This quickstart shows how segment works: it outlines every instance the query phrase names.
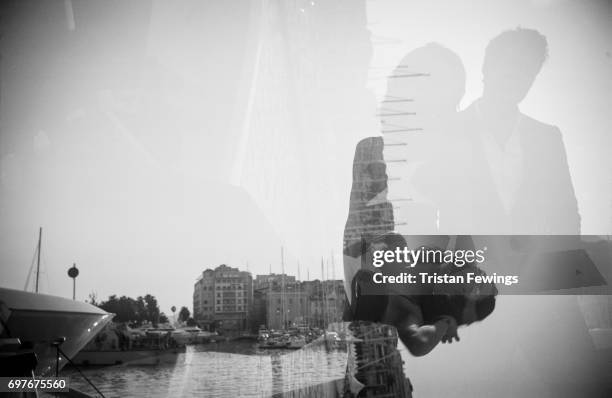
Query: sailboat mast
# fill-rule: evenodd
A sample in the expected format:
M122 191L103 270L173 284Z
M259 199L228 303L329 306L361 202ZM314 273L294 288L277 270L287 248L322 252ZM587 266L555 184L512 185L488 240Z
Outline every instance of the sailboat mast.
M285 302L285 282L284 259L284 249L281 245L281 310L282 312L281 316L282 324L282 328L280 329L284 330L286 325Z
M311 320L312 314L312 309L310 305L309 298L306 299L307 313L307 325L309 329L310 327ZM310 281L309 272L309 268L307 268L307 281Z
M270 331L272 323L271 321L272 315L272 283L270 279L268 279L268 307L267 312L268 310L267 323L267 327ZM269 273L271 277L272 271L272 266L271 263L269 267L270 269Z
M296 316L300 323L303 323L303 319L301 319L302 309L302 302L301 287L300 264L298 260L297 265L297 272L298 276L297 281L297 299L296 297L298 307Z
M331 283L332 288L332 292L331 292L333 300L332 315L332 322L336 322L338 320L337 317L337 295L335 283L335 271L334 254L332 249L331 255L330 262L331 260L332 276L332 285Z
M41 247L42 227L39 227L39 235L37 251L37 264L36 277L35 292L38 293L39 289L39 275L40 267Z
M322 256L321 261L321 274L322 278L321 285L321 291L322 307L322 311L323 327L325 328L327 327L326 316L326 295L324 282L325 282L324 261Z

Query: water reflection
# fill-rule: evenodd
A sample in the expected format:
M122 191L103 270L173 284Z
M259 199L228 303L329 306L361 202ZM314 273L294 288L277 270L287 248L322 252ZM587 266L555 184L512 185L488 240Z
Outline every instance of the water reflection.
M343 378L346 369L347 355L346 350L329 349L323 344L314 344L298 351L260 350L254 342L227 342L195 346L188 346L186 352L179 354L176 363L153 366L130 366L124 365L83 369L86 376L108 397L126 396L137 397L194 396L219 397L267 397L294 390ZM93 393L92 389L74 369L69 368L64 370L64 375L71 377L71 386L85 392Z

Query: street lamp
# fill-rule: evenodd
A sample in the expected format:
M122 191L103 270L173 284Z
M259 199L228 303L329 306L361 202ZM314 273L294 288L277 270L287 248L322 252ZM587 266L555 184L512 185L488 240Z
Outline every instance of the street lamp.
M68 276L73 279L73 300L75 300L76 278L79 274L79 271L77 267L76 269L76 265L74 262L72 267L68 269Z

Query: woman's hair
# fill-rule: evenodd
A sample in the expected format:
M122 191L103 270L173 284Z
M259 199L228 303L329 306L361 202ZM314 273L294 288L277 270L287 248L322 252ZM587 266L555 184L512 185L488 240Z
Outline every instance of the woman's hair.
M466 76L466 72L460 57L453 51L437 43L430 43L426 45L413 50L406 54L395 68L389 77L387 92L394 84L398 77L412 75L422 75L436 78L437 84L431 86L432 93L420 93L421 94L435 95L439 97L439 102L448 103L458 106L465 92ZM419 93L409 92L404 94L409 97Z

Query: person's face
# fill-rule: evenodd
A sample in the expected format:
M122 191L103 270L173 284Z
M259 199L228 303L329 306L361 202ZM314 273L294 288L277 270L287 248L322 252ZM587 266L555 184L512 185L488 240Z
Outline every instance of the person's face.
M517 105L525 98L535 79L539 71L539 65L533 61L532 57L525 55L510 55L489 60L483 69L484 97L494 101L501 105Z

